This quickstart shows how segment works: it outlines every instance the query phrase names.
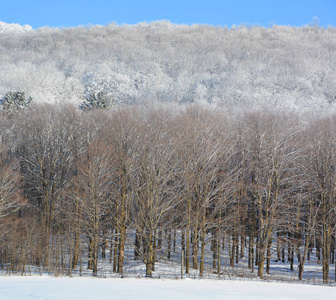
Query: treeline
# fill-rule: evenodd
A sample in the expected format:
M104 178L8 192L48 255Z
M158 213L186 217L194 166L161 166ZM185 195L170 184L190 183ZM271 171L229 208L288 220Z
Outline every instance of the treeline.
M109 256L114 272L123 273L125 261L125 244L131 237L134 251L133 260L142 260L146 266L146 275L151 276L156 263L164 254L169 260L173 242L180 242L185 256L185 272L189 273L191 268L198 269L201 277L204 273L205 247L211 243L214 272L221 273L221 249L230 247L230 264L233 268L244 253L245 244L248 248L248 267L253 271L256 264L260 279L270 268L271 246L277 246L278 260L285 260L286 253L293 269L294 255L298 261L298 279L303 278L305 264L314 248L323 268L323 283L329 281L329 265L335 263L336 119L335 115L320 117L302 116L291 112L256 111L247 113L217 110L195 106L187 106L178 108L120 107L109 110L81 110L68 106L32 106L24 110L1 110L0 195L0 268L24 272L26 265L34 265L47 270L61 270L69 275L84 260L95 276L98 271L98 255Z
M144 98L160 102L183 103L209 103L224 107L264 107L264 105L286 107L334 107L336 98L335 82L336 78L336 31L334 27L324 28L314 24L301 27L275 26L268 28L255 26L251 27L239 26L230 28L201 25L177 25L164 21L149 23L142 23L135 25L116 25L67 28L42 28L25 32L6 31L0 32L0 98L8 91L23 91L38 102L70 102L78 105L91 93L103 92L110 96L115 103L142 103Z

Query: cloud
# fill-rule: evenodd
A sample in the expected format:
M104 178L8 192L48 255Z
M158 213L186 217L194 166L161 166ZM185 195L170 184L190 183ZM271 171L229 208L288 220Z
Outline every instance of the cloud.
M25 25L21 26L20 24L12 23L11 24L3 22L0 21L0 33L9 32L25 32L33 30L33 28L29 25Z

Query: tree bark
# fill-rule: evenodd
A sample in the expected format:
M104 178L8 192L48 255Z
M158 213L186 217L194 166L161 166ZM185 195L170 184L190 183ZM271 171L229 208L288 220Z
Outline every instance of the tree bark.
M123 274L124 255L125 251L126 229L124 225L125 224L121 224L120 233L119 243L118 260L118 272L119 274Z

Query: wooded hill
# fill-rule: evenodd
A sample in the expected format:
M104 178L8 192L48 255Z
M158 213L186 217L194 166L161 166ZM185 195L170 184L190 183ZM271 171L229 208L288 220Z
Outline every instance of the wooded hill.
M323 28L315 24L302 27L274 26L270 28L240 26L231 28L200 25L175 25L165 21L149 23L142 23L135 25L124 25L92 26L60 29L56 28L41 28L37 30L19 29L5 25L0 33L0 97L11 91L21 91L32 97L36 102L81 103L89 94L101 92L107 93L115 103L138 103L158 101L180 103L211 103L219 106L250 107L278 106L304 108L334 107L336 98L336 31L335 27Z
M248 253L247 266L253 272L256 265L260 279L270 270L272 249L276 249L278 261L289 261L292 271L296 257L299 279L305 278L305 264L313 253L322 265L324 284L330 280L329 265L335 263L336 119L333 113L336 97L336 29L312 25L299 28L282 26L225 28L200 25L174 25L168 22L155 22L151 24L94 26L60 29L54 28L2 30L0 34L0 135L0 269L24 272L28 266L35 266L47 272L69 274L83 267L83 261L94 275L98 275L99 257L109 258L114 273L123 274L131 261L144 261L147 276L151 276L158 260L169 259L176 242L183 251L186 275L194 268L202 278L204 274L206 250L212 253L212 272L220 273L227 262L234 270L240 257ZM229 249L229 263L222 259L222 248ZM328 109L330 114L316 113L318 108ZM131 246L133 252L125 254L125 245Z

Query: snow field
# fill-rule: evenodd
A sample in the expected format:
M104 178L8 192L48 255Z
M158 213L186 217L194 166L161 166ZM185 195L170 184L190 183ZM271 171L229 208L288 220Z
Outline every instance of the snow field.
M312 299L334 300L336 297L336 287L297 284L251 281L223 280L225 281L205 280L193 280L189 279L179 280L137 279L117 279L75 278L67 278L40 276L23 277L13 276L8 277L2 277L0 281L0 300L24 300L28 299L51 300L71 300L76 299L87 300L112 299L116 300L127 299L147 300L162 299L170 300L181 299L185 300L212 299L226 299L235 300L256 299L261 300L265 299L280 300L308 300Z

